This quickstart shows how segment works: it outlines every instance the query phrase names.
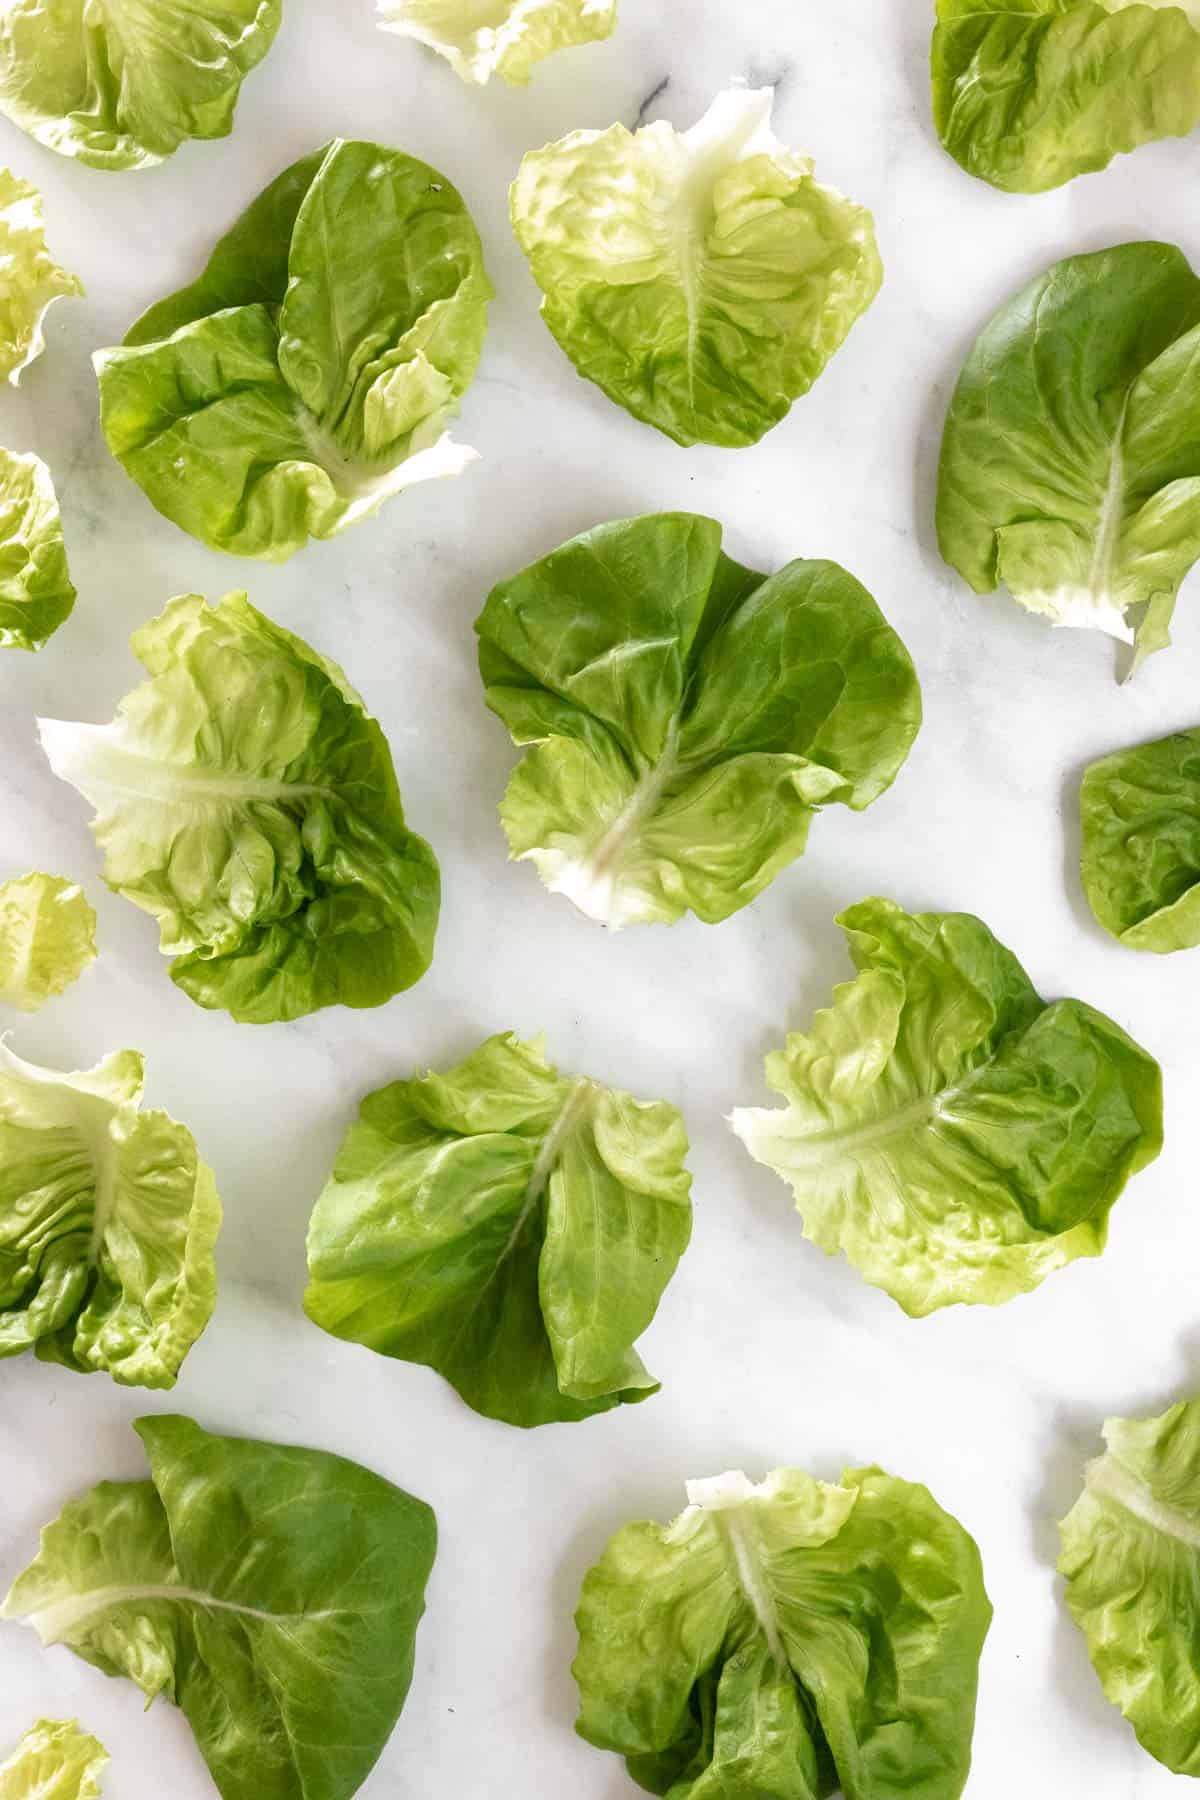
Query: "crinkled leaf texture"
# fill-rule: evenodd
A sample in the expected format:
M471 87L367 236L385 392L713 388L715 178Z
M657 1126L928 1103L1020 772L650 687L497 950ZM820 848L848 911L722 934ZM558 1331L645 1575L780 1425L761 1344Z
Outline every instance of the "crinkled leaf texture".
M281 20L281 0L104 0L7 0L0 17L0 109L45 147L101 170L125 170L159 164L189 138L212 139L230 134L242 80L269 51Z
M43 327L46 311L57 298L83 295L82 283L53 259L45 245L43 200L37 190L5 168L0 168L0 347L0 375L16 386L24 369L41 354L45 346ZM5 22L0 16L0 40Z
M357 1464L323 1452L208 1434L186 1417L166 1415L136 1421L150 1463L151 1480L101 1483L73 1502L43 1532L39 1557L14 1583L2 1615L31 1623L45 1645L63 1644L107 1675L129 1677L152 1700L161 1694L184 1710L222 1800L350 1800L371 1770L400 1716L412 1676L415 1638L436 1546L436 1521L428 1506Z
M102 1745L72 1721L42 1719L28 1730L9 1759L0 1765L0 1800L101 1800L100 1776L109 1759Z
M142 1112L143 1061L135 1051L114 1052L90 1072L62 1074L21 1061L0 1041L0 1358L35 1348L39 1357L81 1372L105 1371L121 1384L168 1389L212 1313L217 1289L213 1251L222 1220L212 1171L200 1160L192 1134L162 1111Z
M0 1003L29 1013L37 1010L46 1000L63 992L94 961L96 914L79 886L56 876L33 872L0 885Z
M553 51L606 39L614 31L617 15L617 0L377 0L381 28L413 38L444 57L463 81L483 85L496 73L510 84L526 84L534 66Z
M939 0L931 54L934 118L942 144L964 169L1002 189L1038 193L1105 166L1116 156L1151 140L1190 133L1200 121L1200 6L1189 0Z
M198 595L178 598L131 640L151 678L128 695L107 727L40 720L42 743L55 773L78 788L97 811L94 826L108 884L158 919L163 953L173 957L172 978L193 1000L253 1024L292 1019L329 1005L376 1006L421 977L431 960L439 906L439 870L430 846L407 829L387 741L340 669L251 607L244 593L234 593L210 609Z
M1060 1526L1062 1549L1058 1567L1066 1579L1066 1598L1108 1699L1126 1715L1144 1749L1174 1772L1200 1777L1200 1670L1195 1649L1200 1632L1200 1398L1177 1403L1160 1417L1143 1420L1110 1419L1103 1427L1108 1451L1087 1466L1084 1492Z
M633 1346L650 1322L690 1238L691 1213L686 1134L678 1111L665 1102L643 1102L584 1078L564 1077L546 1061L540 1040L523 1042L506 1032L488 1039L455 1069L392 1084L366 1097L312 1216L308 1241L310 1283L304 1304L311 1319L334 1335L439 1371L478 1412L524 1427L583 1419L659 1391Z
M1169 622L1180 585L1200 553L1200 282L1177 247L1140 241L1064 260L1040 276L1000 309L979 337L961 373L944 429L937 503L937 529L942 555L979 594L1004 584L1020 604L1058 625L1094 627L1136 647L1135 664L1169 643Z
M1132 948L1162 953L1200 945L1200 729L1194 729L1112 754L1089 766L1081 787L1082 847L1081 869L1084 888L1094 914L1107 931Z
M477 370L491 293L477 233L460 195L439 173L410 156L369 143L337 140L279 175L219 243L199 280L150 309L130 330L123 347L96 354L102 424L110 449L160 512L205 544L239 555L282 562L313 538L330 538L377 510L388 497L424 480L458 474L477 453L452 441L446 427Z
M70 578L58 501L48 467L36 456L0 449L0 649L38 650L71 614L77 594Z
M808 391L880 288L882 271L870 213L814 180L812 163L782 146L769 129L773 89L723 92L698 123L683 135L661 120L632 133L620 124L603 131L578 131L525 156L510 195L513 228L544 296L541 315L577 370L628 411L685 446L698 442L734 447L756 443Z
M892 901L870 898L839 916L859 977L835 990L833 1005L765 1061L768 1084L785 1099L783 1108L735 1110L730 1123L756 1160L775 1170L793 1188L806 1236L829 1254L842 1252L871 1284L882 1287L913 1317L959 1302L997 1304L1036 1287L1053 1269L1103 1250L1109 1213L1129 1177L1157 1157L1162 1141L1161 1072L1156 1062L1109 1019L1076 999L1043 1003L1018 962L978 919L966 914L907 914Z
M494 589L476 626L487 703L528 751L511 778L500 811L513 858L532 860L546 885L609 926L679 919L688 910L715 924L751 901L803 851L815 810L834 801L863 810L891 784L907 755L922 720L920 690L910 657L866 590L836 563L797 560L770 577L741 567L722 553L720 524L699 515L672 513L614 522L589 531Z
M739 1472L688 1484L689 1507L670 1526L638 1522L618 1531L585 1579L576 1618L581 1641L574 1671L582 1699L577 1729L592 1744L624 1755L632 1778L648 1792L682 1800L821 1800L837 1789L860 1800L959 1800L970 1766L980 1652L991 1620L978 1549L961 1525L938 1506L926 1489L869 1468L846 1471L836 1487L784 1468L755 1486Z

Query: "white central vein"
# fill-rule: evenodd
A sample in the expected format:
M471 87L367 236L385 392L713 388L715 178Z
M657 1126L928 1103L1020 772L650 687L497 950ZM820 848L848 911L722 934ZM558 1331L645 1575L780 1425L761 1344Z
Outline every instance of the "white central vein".
M1087 1488L1094 1494L1114 1502L1137 1519L1164 1535L1194 1549L1200 1549L1200 1522L1174 1507L1157 1499L1148 1488L1111 1456L1107 1455L1089 1463L1085 1477Z
M787 1670L788 1662L774 1599L762 1566L763 1551L762 1540L752 1506L746 1505L719 1512L716 1517L732 1551L739 1583L766 1640L772 1658L781 1669Z
M264 1623L283 1624L297 1620L314 1620L335 1616L340 1609L295 1613L274 1613L226 1600L175 1584L115 1584L57 1602L29 1614L29 1621L45 1645L62 1642L91 1618L114 1608L136 1603L165 1600L234 1614Z

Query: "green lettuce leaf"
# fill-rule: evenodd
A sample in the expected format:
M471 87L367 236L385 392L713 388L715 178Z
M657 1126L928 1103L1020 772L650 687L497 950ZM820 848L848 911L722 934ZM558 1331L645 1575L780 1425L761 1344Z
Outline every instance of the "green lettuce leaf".
M39 1720L23 1737L12 1756L0 1765L0 1800L101 1800L100 1775L109 1759L102 1745L93 1737L82 1731L75 1721Z
M1143 1420L1109 1419L1104 1428L1107 1452L1087 1466L1083 1493L1061 1525L1062 1552L1058 1566L1066 1581L1066 1598L1108 1699L1126 1715L1144 1749L1174 1772L1200 1777L1200 1670L1195 1649L1200 1630L1200 1398L1176 1404L1159 1417Z
M241 81L269 51L281 21L281 0L124 0L123 4L96 5L93 0L7 0L0 23L0 110L45 147L101 170L123 170L159 164L188 139L217 139L231 132Z
M1112 754L1089 766L1081 790L1083 886L1094 914L1107 931L1132 948L1162 953L1200 945L1200 729L1194 729Z
M1168 626L1180 584L1200 553L1200 282L1178 248L1150 242L1129 244L1060 261L1002 307L981 334L964 365L945 424L937 504L937 529L942 555L979 594L1003 584L1020 604L1058 625L1095 627L1137 647L1135 663L1169 643Z
M63 1644L107 1675L129 1677L152 1700L161 1694L184 1710L222 1800L350 1800L378 1758L402 1710L412 1676L415 1638L436 1546L435 1517L425 1504L351 1461L323 1452L208 1434L185 1417L167 1415L135 1422L150 1462L151 1480L101 1483L68 1506L43 1533L39 1556L15 1582L0 1615L29 1622L45 1645Z
M77 591L70 579L58 500L48 468L37 456L0 449L0 649L38 650L72 613Z
M730 1123L756 1160L775 1170L792 1187L808 1238L829 1254L844 1253L869 1283L883 1288L913 1317L956 1303L998 1304L1037 1286L1053 1269L1103 1250L1109 1213L1130 1176L1156 1158L1162 1143L1161 1072L1156 1062L1107 1017L1077 1000L1043 1003L1018 962L978 919L966 914L908 914L888 900L870 898L839 916L859 977L835 990L832 1006L766 1060L767 1082L785 1101L783 1108L735 1110Z
M754 444L808 391L880 288L882 272L870 213L814 180L812 162L783 147L769 129L773 89L726 91L687 133L658 121L631 134L622 124L601 132L581 130L525 156L510 195L513 228L543 295L542 317L579 372L632 414L684 445L702 442L732 447Z
M158 919L163 953L174 957L172 979L197 1003L254 1023L291 1019L332 1004L376 1006L421 978L431 959L439 905L439 869L430 847L407 829L387 741L340 670L252 607L242 592L210 609L198 595L178 598L131 640L151 678L126 696L108 727L40 720L41 741L55 773L78 788L93 806L108 884Z
M910 657L864 588L835 563L797 560L769 578L741 567L722 553L720 524L698 515L674 513L617 521L585 533L494 589L476 626L486 700L519 745L533 745L512 774L500 811L513 858L532 860L545 884L614 929L632 923L676 921L688 910L715 924L751 901L803 851L815 810L834 801L862 811L893 782L920 727L921 695Z
M211 1316L217 1293L213 1249L222 1220L212 1171L200 1160L191 1132L162 1112L142 1112L143 1060L135 1051L115 1052L90 1072L62 1074L23 1062L0 1041L0 1359L34 1348L40 1358L83 1372L105 1371L121 1384L167 1389Z
M440 174L410 156L369 143L336 140L278 176L219 243L200 279L155 306L134 325L123 346L96 354L102 424L110 449L160 512L207 545L239 555L282 562L313 538L333 537L378 509L388 497L424 480L458 474L477 453L452 441L446 428L478 366L492 289L484 270L480 240L460 195Z
M941 143L964 169L1002 189L1038 193L1108 165L1114 157L1151 140L1189 134L1200 121L1200 10L1189 0L938 0L932 55L933 114Z
M755 1486L739 1472L688 1484L689 1507L670 1526L638 1522L618 1531L585 1579L576 1618L580 1641L574 1672L582 1700L577 1729L591 1744L623 1754L633 1780L651 1793L689 1800L820 1800L836 1789L863 1800L958 1800L970 1767L980 1652L992 1617L977 1546L924 1488L868 1468L846 1471L837 1487L785 1468Z
M63 992L94 961L96 914L79 886L56 876L33 872L0 885L0 1002L26 1012L36 1011L46 1000Z
M0 168L0 255L5 277L0 287L0 374L16 387L21 372L44 351L43 321L49 307L57 298L83 295L82 282L54 261L45 245L43 200L37 190L5 168ZM7 27L4 20L0 20L0 45Z
M445 58L462 80L483 86L495 73L511 84L526 84L535 65L553 51L606 39L616 27L617 0L377 0L381 29L413 38Z
M393 1084L367 1096L309 1224L307 1315L331 1334L439 1371L477 1412L521 1426L582 1419L659 1391L633 1347L651 1319L691 1235L687 1136L678 1112L665 1102L643 1102L587 1079L564 1077L546 1061L541 1044L499 1033L454 1069Z

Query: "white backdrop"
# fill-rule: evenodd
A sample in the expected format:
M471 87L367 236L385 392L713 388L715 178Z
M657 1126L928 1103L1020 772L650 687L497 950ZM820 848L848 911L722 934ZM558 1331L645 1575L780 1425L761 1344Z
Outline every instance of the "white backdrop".
M286 21L270 58L245 85L235 134L142 174L103 175L58 159L0 119L0 157L45 192L51 249L84 277L89 296L51 311L46 355L0 403L0 442L44 455L58 482L79 598L76 615L40 655L0 657L0 878L34 866L82 878L100 913L101 960L75 990L13 1033L20 1053L70 1068L124 1044L147 1052L150 1100L188 1123L217 1174L226 1209L218 1312L171 1396L147 1396L22 1360L0 1369L0 1587L33 1554L37 1528L83 1485L142 1469L129 1421L149 1407L186 1410L209 1428L309 1443L353 1456L434 1503L443 1534L412 1694L366 1800L614 1800L634 1792L620 1764L573 1737L572 1612L580 1577L618 1523L679 1510L686 1476L795 1462L825 1476L867 1460L928 1484L979 1538L997 1615L984 1659L971 1800L1151 1800L1175 1790L1102 1697L1053 1575L1056 1533L1106 1414L1155 1410L1197 1382L1196 1283L1200 956L1158 960L1117 948L1090 919L1075 879L1077 777L1097 753L1200 720L1200 617L1185 590L1172 647L1122 691L1105 639L1050 631L1002 598L978 601L938 561L930 517L941 416L962 355L992 308L1055 258L1145 234L1175 240L1200 263L1200 140L1153 147L1049 197L1009 198L967 178L936 145L926 96L931 0L625 0L614 39L549 61L528 90L468 90L443 63L374 29L369 0L286 0ZM869 586L913 653L924 687L927 725L894 791L862 818L834 809L816 823L807 857L733 922L606 935L506 858L495 811L514 753L482 703L470 627L491 584L599 520L668 506L700 509L723 520L732 554L765 570L800 554L837 558ZM722 1121L732 1105L764 1100L760 1056L849 973L833 913L872 891L917 907L974 909L1021 957L1045 996L1077 995L1108 1011L1161 1058L1167 1074L1167 1151L1118 1204L1107 1256L1055 1275L1030 1299L916 1322L803 1240L784 1185L749 1161ZM89 352L118 340L141 307L194 274L217 236L279 168L337 132L395 143L430 161L459 185L478 222L498 294L480 376L458 430L485 458L458 480L394 500L381 517L277 570L216 556L158 517L104 449ZM419 1064L443 1064L504 1027L545 1032L560 1064L682 1107L694 1149L696 1238L642 1348L664 1391L647 1405L529 1435L473 1416L434 1374L332 1342L301 1315L306 1217L361 1094ZM178 591L218 595L244 582L256 604L344 665L389 734L410 818L441 857L445 898L435 964L421 986L382 1009L256 1029L198 1010L166 979L151 920L102 888L83 801L51 777L35 744L35 714L104 721L136 677L127 635ZM816 158L818 175L874 209L888 275L882 295L809 397L754 450L681 450L580 382L537 317L537 293L507 228L506 187L523 151L574 128L629 122L662 83L651 113L686 128L731 78L776 82L778 135ZM114 1800L207 1800L212 1787L181 1716L7 1626L0 1630L0 1756L38 1712L76 1713L111 1749Z

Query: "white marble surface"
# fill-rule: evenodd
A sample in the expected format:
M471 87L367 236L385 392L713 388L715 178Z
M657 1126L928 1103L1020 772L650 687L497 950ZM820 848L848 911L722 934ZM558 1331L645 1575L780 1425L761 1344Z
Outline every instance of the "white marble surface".
M368 0L292 0L274 53L245 87L236 133L146 173L111 176L68 165L0 120L0 156L45 191L52 245L89 291L51 313L47 354L0 403L0 441L45 455L58 481L80 599L75 617L40 655L0 662L0 877L34 865L83 878L100 914L102 959L75 991L15 1030L23 1054L78 1067L125 1043L148 1053L150 1098L189 1123L218 1174L226 1209L218 1313L171 1396L144 1396L22 1360L0 1370L0 1587L26 1562L40 1524L82 1485L141 1468L129 1421L148 1406L185 1409L211 1428L325 1445L361 1459L435 1504L443 1537L407 1713L364 1793L371 1800L614 1800L634 1792L619 1763L573 1737L572 1609L580 1576L619 1522L678 1510L685 1477L794 1461L824 1475L869 1459L927 1484L979 1537L997 1613L984 1661L971 1800L1156 1800L1172 1787L1102 1697L1053 1576L1056 1531L1107 1413L1157 1409L1200 1377L1196 1284L1200 955L1158 960L1118 949L1089 918L1075 879L1077 775L1096 753L1200 718L1200 608L1185 590L1173 647L1121 691L1106 640L1049 631L1003 599L975 600L937 560L930 509L940 418L961 355L991 308L1053 258L1143 234L1173 238L1200 262L1200 141L1154 147L1048 198L1008 198L967 179L935 144L925 94L931 0L626 0L614 40L549 62L527 91L469 90L432 57L374 30ZM867 583L916 656L928 722L897 788L864 818L833 809L814 829L809 855L744 914L714 931L693 922L609 938L506 859L495 812L513 753L481 702L470 627L489 585L595 521L660 507L693 507L723 519L734 555L765 569L801 553L839 558ZM832 914L872 890L920 907L975 909L1022 957L1044 994L1076 994L1109 1011L1162 1058L1167 1074L1168 1148L1117 1207L1109 1250L1000 1311L958 1311L918 1323L804 1242L783 1185L749 1161L722 1122L732 1103L762 1100L760 1053L848 973ZM395 501L381 518L276 570L219 558L159 518L104 450L89 361L146 303L190 276L216 236L278 168L335 132L397 142L445 170L470 201L499 293L481 375L463 408L462 434L485 458L460 480ZM665 1389L650 1405L527 1435L473 1416L435 1375L324 1338L299 1312L307 1213L361 1093L417 1064L449 1060L500 1027L545 1031L560 1063L682 1106L694 1146L695 1242L642 1348ZM410 815L441 857L446 900L435 965L420 987L379 1010L257 1030L197 1009L167 981L152 921L103 889L81 799L51 778L34 742L36 713L105 721L135 676L127 635L177 591L221 592L244 582L256 603L344 664L389 733ZM576 378L537 317L537 295L506 228L505 189L523 150L572 129L650 113L687 127L729 78L777 82L779 136L816 156L819 174L874 209L888 276L882 296L809 398L755 450L683 452ZM8 1626L0 1630L0 1747L40 1712L76 1712L112 1749L114 1800L203 1800L213 1791L182 1717Z

